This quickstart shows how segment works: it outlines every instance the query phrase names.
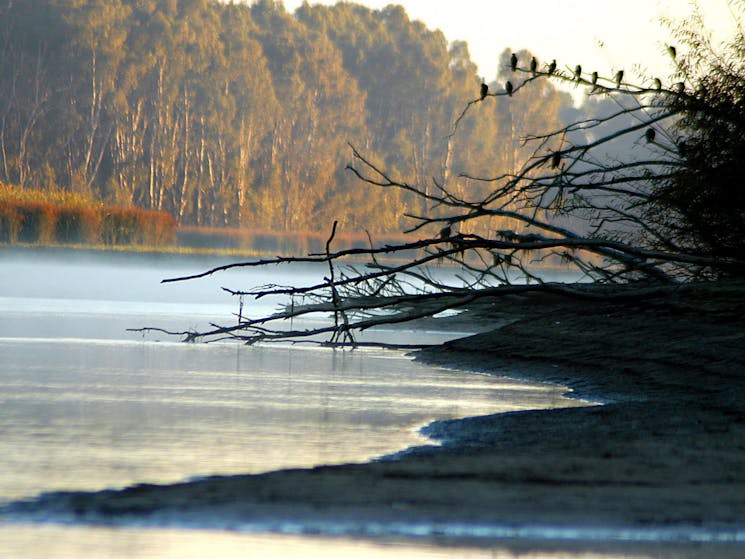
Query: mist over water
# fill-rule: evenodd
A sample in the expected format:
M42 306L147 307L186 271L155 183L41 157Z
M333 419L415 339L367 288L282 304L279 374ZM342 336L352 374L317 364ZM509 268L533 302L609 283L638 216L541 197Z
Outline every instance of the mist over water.
M427 442L417 430L432 420L562 404L561 389L533 386L494 377L425 367L396 352L371 350L339 351L309 347L248 347L233 343L183 344L175 337L126 331L131 327L152 326L180 331L234 321L238 302L219 287L249 288L270 283L308 285L321 281L324 268L304 267L288 271L241 269L191 282L160 284L162 278L199 273L214 263L184 259L85 258L33 253L0 255L0 437L0 503L58 490L96 490L139 483L170 483L207 475L263 472L274 469L367 460ZM69 530L30 525L20 530L0 526L0 546L29 557L47 557L42 548L28 543L54 531L60 557L80 557L79 538L95 536L92 557L165 557L176 536L169 532L147 539L147 554L121 550L121 532L81 527ZM438 343L458 333L397 331L388 335ZM256 316L276 310L279 300L244 307L244 313Z
M181 317L190 316L231 317L238 309L238 300L221 288L246 289L275 282L282 277L298 284L316 283L323 278L323 267L306 266L283 270L276 268L237 268L192 281L160 283L165 279L201 273L215 266L234 262L215 259L159 256L104 255L96 256L63 252L47 254L25 253L0 254L0 295L5 305L15 304L25 306L24 312L45 312L56 309L79 314L85 312L126 314L163 314ZM282 300L265 298L250 305L243 310L251 316L259 316L275 310ZM39 304L33 308L28 308L31 302Z

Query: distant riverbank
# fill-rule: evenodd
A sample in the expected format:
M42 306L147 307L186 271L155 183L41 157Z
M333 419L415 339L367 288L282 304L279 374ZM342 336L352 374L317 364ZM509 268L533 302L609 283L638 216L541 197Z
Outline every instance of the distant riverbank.
M178 254L252 257L301 256L325 253L329 232L306 231L277 231L251 228L190 226L177 225L171 217L163 212L151 212L135 208L111 208L91 202L76 201L71 208L51 202L29 206L15 207L6 201L7 207L0 208L0 249L31 249L104 252L131 252L141 254ZM339 233L334 236L332 250L365 249L370 247L371 237L365 233ZM400 244L413 241L411 237L401 234L380 234L372 236L377 245ZM400 251L396 258L414 257L417 251ZM4 203L0 184L0 205Z
M170 260L190 259L203 262L205 266L215 266L224 265L227 257L232 260L256 258L260 255L247 252L226 250L179 249L175 247L147 247L121 246L69 245L54 245L6 244L0 246L0 256L31 256L73 258L85 259L89 258L118 260L137 259Z

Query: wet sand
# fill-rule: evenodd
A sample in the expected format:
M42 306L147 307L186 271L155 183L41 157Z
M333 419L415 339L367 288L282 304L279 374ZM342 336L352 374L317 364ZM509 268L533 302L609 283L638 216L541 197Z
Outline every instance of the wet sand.
M72 519L114 523L142 520L163 524L196 523L205 526L283 530L303 525L305 530L323 532L336 525L352 535L373 536L381 532L430 536L445 535L485 541L552 536L540 527L553 526L557 539L567 538L573 528L608 530L604 541L661 537L675 543L736 538L734 555L745 551L745 283L722 283L684 288L663 296L634 288L622 292L594 285L582 298L536 293L499 297L478 303L462 315L443 319L451 329L476 324L484 332L418 353L418 358L437 364L566 385L579 397L604 403L600 406L511 413L431 424L426 433L442 442L442 446L414 449L396 460L217 478L169 486L139 486L120 491L49 496L40 504ZM574 537L591 540L603 532L588 531ZM29 510L39 509L39 502L28 505Z

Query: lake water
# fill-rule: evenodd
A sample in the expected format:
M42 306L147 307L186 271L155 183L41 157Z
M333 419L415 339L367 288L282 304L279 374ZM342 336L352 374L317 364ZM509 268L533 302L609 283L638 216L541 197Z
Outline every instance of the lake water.
M316 283L325 270L306 268L289 272L242 270L187 283L159 284L162 278L204 271L210 263L169 258L80 257L72 253L0 252L0 503L56 490L95 490L145 482L166 483L215 474L254 473L282 468L367 460L425 442L417 430L432 420L565 404L560 388L535 386L496 377L426 367L394 351L345 351L292 347L249 347L233 344L183 344L167 336L127 332L127 328L147 326L184 330L217 321L224 324L235 320L236 302L218 288L247 288L268 283ZM0 557L61 558L261 557L366 557L507 556L494 549L447 547L427 541L366 541L139 527L119 529L6 522L0 525ZM396 331L393 337L414 342L443 341L457 333ZM273 311L278 301L266 301L243 311L255 315Z

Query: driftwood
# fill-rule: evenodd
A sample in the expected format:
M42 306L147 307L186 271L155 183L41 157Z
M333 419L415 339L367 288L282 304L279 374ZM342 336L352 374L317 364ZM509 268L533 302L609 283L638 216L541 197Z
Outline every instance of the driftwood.
M350 145L354 162L347 167L366 187L399 189L431 209L425 215L409 214L411 242L334 251L332 247L339 223L334 222L323 253L297 257L278 256L216 267L199 274L162 280L166 282L194 280L232 268L320 263L328 266L327 276L311 286L266 286L244 290L223 288L240 299L284 295L288 305L272 315L249 320L240 308L236 325L215 325L202 332L167 332L183 336L187 341L235 339L248 344L272 341L310 341L335 346L353 347L371 344L357 340L355 333L377 327L431 317L447 310L468 308L477 302L539 291L568 297L641 299L673 293L690 280L745 275L745 262L738 251L722 254L698 243L688 235L687 216L672 207L660 212L659 186L687 170L691 164L683 148L678 122L693 105L700 112L705 104L693 90L677 87L663 88L658 80L652 88L628 84L619 79L553 69L546 71L515 67L513 71L525 80L510 84L509 91L489 92L485 95L514 95L537 79L559 79L590 88L590 94L618 96L618 111L603 118L578 121L547 134L525 137L523 142L534 149L518 171L487 177L460 175L464 179L490 185L489 195L470 200L447 184L419 185L397 178ZM560 263L577 274L577 284L567 285L544 282L546 262ZM606 152L620 139L632 139L639 148L633 157L607 156ZM313 315L331 317L323 326L293 329L292 320ZM484 95L468 103L452 125L452 136L467 112L477 110ZM580 282L626 285L623 289L589 289ZM445 281L435 270L446 265L456 281Z

